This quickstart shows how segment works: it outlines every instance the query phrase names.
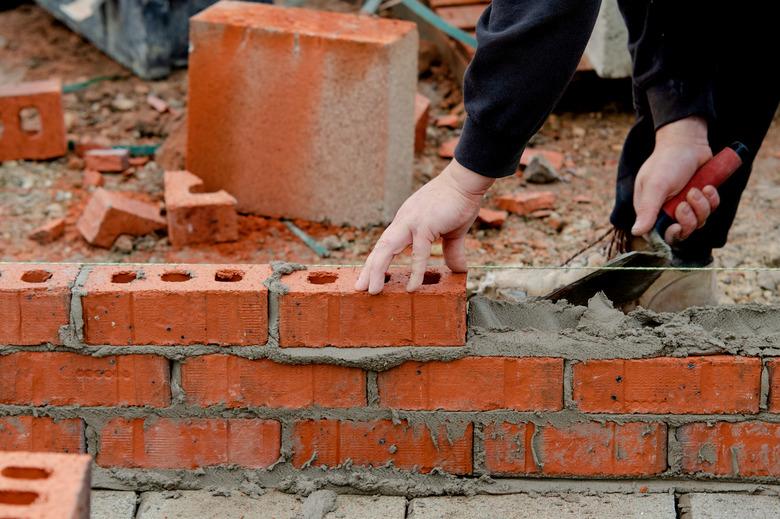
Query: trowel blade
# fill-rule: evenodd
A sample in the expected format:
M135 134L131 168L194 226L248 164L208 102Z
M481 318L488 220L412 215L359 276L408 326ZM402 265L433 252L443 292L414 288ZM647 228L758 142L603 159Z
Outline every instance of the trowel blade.
M621 255L608 262L601 268L568 285L559 288L544 297L552 301L567 300L570 304L581 305L586 305L591 298L599 292L604 292L607 297L617 306L633 301L639 298L660 275L663 271L654 269L669 266L669 259L667 255L661 252L639 251L633 251ZM628 267L632 270L623 270ZM638 268L647 270L634 270Z

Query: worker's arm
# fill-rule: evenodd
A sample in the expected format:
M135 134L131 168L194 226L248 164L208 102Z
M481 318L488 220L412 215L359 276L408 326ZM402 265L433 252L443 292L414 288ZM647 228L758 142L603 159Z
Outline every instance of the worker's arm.
M708 125L714 116L711 82L716 69L713 33L715 25L709 14L718 8L699 1L681 2L666 0L643 2L623 0L619 3L629 31L629 44L634 70L635 101L640 111L650 114L656 131L655 150L639 170L634 189L634 205L637 216L632 232L637 236L652 230L663 203L682 189L700 166L713 157L708 140ZM665 238L670 242L687 238L693 231L702 226L719 203L717 190L710 185L702 191L692 189L685 203L680 204L675 215L677 222L668 228Z
M382 290L386 272L394 256L412 244L412 272L406 290L415 290L421 285L433 241L442 238L445 262L451 270L461 272L466 270L465 237L477 215L482 197L496 178L513 174L517 169L521 153L528 140L539 128L559 98L575 71L591 32L600 4L599 0L493 0L480 19L477 28L478 50L465 76L464 95L467 118L453 161L436 177L410 197L399 210L394 220L382 235L367 260L356 284L356 289L376 294Z

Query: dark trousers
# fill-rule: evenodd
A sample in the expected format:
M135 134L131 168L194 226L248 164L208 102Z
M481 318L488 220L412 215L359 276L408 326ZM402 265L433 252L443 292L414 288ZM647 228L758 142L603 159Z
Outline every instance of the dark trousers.
M752 158L719 188L721 203L702 228L696 231L687 239L674 247L675 256L684 264L694 266L708 263L711 259L712 250L724 246L736 214L741 196L750 176L753 158L759 149L777 109L780 98L780 83L776 67L776 54L780 47L776 30L756 21L755 17L731 33L723 35L724 41L712 50L718 53L718 65L713 71L712 94L715 117L708 123L709 142L714 154L735 141L740 141L748 147ZM648 110L641 108L642 103L637 103L637 120L627 136L618 167L615 205L611 217L612 224L628 233L636 220L633 202L634 182L639 169L652 152L655 144L655 130Z

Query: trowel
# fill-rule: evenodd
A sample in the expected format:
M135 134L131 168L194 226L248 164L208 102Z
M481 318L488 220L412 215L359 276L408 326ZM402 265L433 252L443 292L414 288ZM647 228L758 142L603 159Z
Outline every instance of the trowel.
M662 238L669 226L675 222L674 216L678 205L685 200L689 191L694 188L701 189L709 184L717 188L731 176L743 163L748 157L748 149L743 143L735 142L721 151L698 169L686 186L676 195L663 205L654 229L644 237L646 248L623 253L610 260L597 270L575 281L548 294L545 298L553 301L564 300L576 305L585 305L597 292L602 292L617 306L636 300L661 276L663 268L671 266L672 256L671 248Z

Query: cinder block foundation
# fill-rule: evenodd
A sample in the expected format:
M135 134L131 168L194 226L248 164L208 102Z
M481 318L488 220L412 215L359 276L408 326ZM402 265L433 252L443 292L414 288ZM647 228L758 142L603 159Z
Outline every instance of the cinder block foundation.
M780 488L780 400L777 364L780 354L780 306L739 305L690 309L678 314L622 313L597 296L586 307L540 301L516 304L472 297L467 306L464 276L442 273L412 296L403 291L405 273L391 270L389 292L375 297L353 291L355 268L301 270L293 265L77 265L63 266L0 264L0 279L37 278L38 292L29 292L25 284L3 285L13 301L51 291L59 296L45 304L57 310L62 299L70 303L58 320L60 341L28 344L20 333L0 334L0 451L86 452L94 457L96 487L148 491L221 487L246 489L249 484L299 493L329 485L372 493L430 495L490 492L514 485L542 488L547 477L557 486L585 478L630 492L710 485L723 478L732 489ZM428 342L430 331L462 338L461 344ZM306 340L285 345L291 330Z
M275 217L300 218L360 226L388 222L411 191L414 142L414 99L416 88L418 39L415 24L401 21L229 1L223 1L195 16L191 22L187 169L204 180L206 191L226 190L237 198L239 211Z

